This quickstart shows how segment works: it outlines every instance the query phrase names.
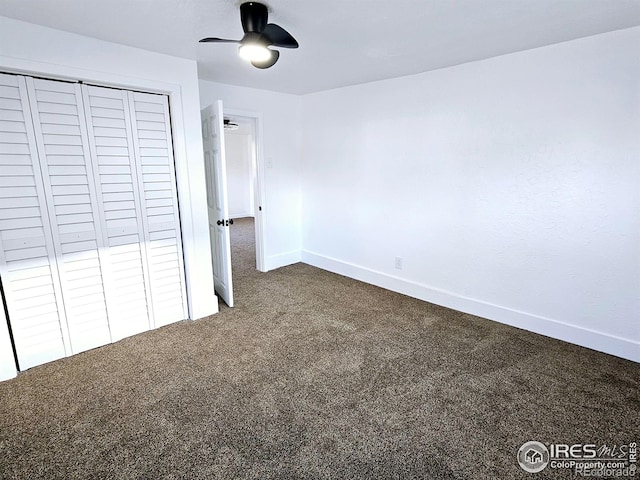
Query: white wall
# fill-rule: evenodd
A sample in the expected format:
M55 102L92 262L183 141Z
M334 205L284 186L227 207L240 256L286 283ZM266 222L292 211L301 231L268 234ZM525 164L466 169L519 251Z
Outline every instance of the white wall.
M252 147L253 147L251 135L246 133L238 133L231 131L225 131L225 148L226 158L227 188L229 207L229 214L230 218L235 218L250 217L254 215L253 186L252 161Z
M217 312L217 300L214 294L208 231L202 141L200 123L197 69L195 62L68 33L7 18L0 16L0 70L40 75L45 77L77 79L102 84L169 94L172 120L178 189L180 205L190 318L200 318Z
M417 75L307 95L303 102L303 172L302 177L303 261L433 302L614 354L640 362L640 120L639 116L640 28L634 28ZM394 269L394 257L403 257L404 269Z
M200 100L202 109L220 99L227 109L261 114L263 124L264 164L260 165L264 180L263 205L263 212L265 223L265 263L268 270L300 261L300 185L301 129L301 97L297 96L223 84L200 80Z

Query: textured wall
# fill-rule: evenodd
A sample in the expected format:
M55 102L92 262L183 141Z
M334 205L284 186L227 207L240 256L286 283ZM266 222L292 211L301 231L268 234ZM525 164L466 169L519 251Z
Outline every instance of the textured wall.
M638 195L640 128L638 95L640 27L417 75L304 96L303 237L303 260L425 299L624 356L640 360L640 264L638 242L640 238L640 204ZM403 258L403 270L394 269L396 255Z

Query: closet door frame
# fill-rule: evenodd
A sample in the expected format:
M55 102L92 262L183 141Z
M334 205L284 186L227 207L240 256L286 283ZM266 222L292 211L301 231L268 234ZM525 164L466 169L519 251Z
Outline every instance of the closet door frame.
M28 62L29 69L7 67L6 58L0 57L0 73L29 76L76 83L79 91L81 83L103 87L120 89L129 92L136 91L162 95L166 98L167 130L172 140L172 147L170 153L174 182L173 189L178 202L176 207L178 231L180 232L179 244L181 271L187 319L195 319L217 313L217 299L214 295L211 272L206 271L210 262L203 261L203 256L209 253L208 242L201 242L202 236L199 228L194 220L194 211L202 210L203 202L199 202L199 198L206 195L202 172L197 171L204 164L192 158L187 167L187 144L180 132L185 130L186 124L183 114L182 85L155 81L134 79L134 84L130 83L131 78L126 78L126 83L116 75L100 72L96 72L87 78L88 71L63 68L65 75L58 72L47 72L51 64L40 64L44 69L35 71L31 68L38 62ZM6 335L0 336L0 343L7 343L6 351L13 353L5 321ZM66 355L73 353L70 344L68 331L64 331ZM14 368L10 368L7 374L2 373L1 380L15 376ZM98 207L95 213L104 218L102 208ZM96 168L92 160L86 169ZM61 324L62 330L67 330L66 321ZM16 61L19 68L21 59L11 59ZM101 243L105 242L103 238L97 239ZM48 213L49 207L43 209Z
M199 219L207 218L206 191L200 122L197 77L172 75L170 81L163 81L149 73L132 73L143 69L130 68L120 69L115 66L97 70L93 63L80 60L73 63L53 63L49 60L31 60L0 55L0 71L14 74L81 82L93 85L165 95L169 96L170 124L172 133L184 261L185 281L189 319L197 319L218 313L218 301L214 292L208 233L208 226L203 226Z

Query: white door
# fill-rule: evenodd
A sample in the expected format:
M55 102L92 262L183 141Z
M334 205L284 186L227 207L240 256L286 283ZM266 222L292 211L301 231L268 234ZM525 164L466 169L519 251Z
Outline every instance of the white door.
M91 160L98 198L98 213L101 218L101 234L107 258L102 267L108 311L109 325L113 341L179 320L187 318L180 235L167 100L163 95L136 93L117 89L83 85L82 89L91 150Z
M209 106L202 111L202 123L208 210L214 281L215 289L229 307L233 307L233 293L229 225L226 168L222 100L213 105Z
M90 151L86 124L83 117L81 86L77 84L26 77L26 81L44 189L48 220L52 229L53 243L61 286L72 353L79 353L111 342L103 275L108 267L108 257L100 233L101 226L98 211L98 203L91 164L87 161Z
M91 155L86 161L91 165L98 202L95 213L100 219L101 227L99 233L103 245L102 254L105 261L101 262L101 268L107 305L109 327L113 342L153 327L153 310L150 302L145 301L150 292L145 252L146 243L142 237L143 221L138 198L139 184L133 159L133 151L127 92L122 90L84 85L82 89L85 115L87 124Z
M9 319L0 318L2 325L9 321L20 370L102 345L143 331L188 318L179 217L167 97L0 73L0 273ZM4 361L7 351L0 353L0 376L5 376ZM6 343L0 327L0 348Z
M168 97L163 95L134 92L128 92L133 129L133 137L143 223L143 232L145 240L155 328L188 318L187 299L177 193L175 168L170 123Z
M0 74L0 272L20 368L24 369L69 355L71 350L64 303L62 299L60 280L45 197L45 191L42 179L26 85L24 77Z

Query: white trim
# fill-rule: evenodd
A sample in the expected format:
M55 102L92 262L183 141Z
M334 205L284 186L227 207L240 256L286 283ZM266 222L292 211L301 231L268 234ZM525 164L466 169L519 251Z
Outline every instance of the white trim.
M274 255L267 257L266 264L266 271L270 271L281 267L301 262L301 253L299 250L295 250Z
M198 218L209 218L205 203L202 209L192 203L191 190L191 183L197 180L204 182L204 160L202 154L199 168L189 165L184 133L185 125L182 107L183 103L180 86L176 85L174 90L168 93L174 160L182 239L182 253L184 257L185 283L187 297L188 319L195 320L218 312L217 298L213 290L213 272L210 270L211 289L209 302L204 298L197 298L201 292L196 292L196 285L203 278L195 278L199 269L206 265L211 265L210 257L206 259L201 257L205 252L210 251L208 237L206 241L206 250L201 245L199 249L194 226ZM201 302L206 302L200 307Z
M217 298L213 292L213 278L209 259L205 256L210 255L209 242L200 235L198 225L202 219L207 217L206 204L202 204L197 200L205 196L193 195L194 192L207 192L204 183L204 163L201 149L202 142L200 137L200 151L191 152L192 158L188 157L186 124L184 114L182 84L124 75L52 63L5 56L0 56L0 70L14 73L39 76L55 79L79 81L106 86L164 94L169 96L174 155L180 212L189 318L194 319L202 318L218 312ZM191 143L188 148L196 148ZM197 134L201 135L199 128ZM209 267L208 276L206 271Z
M251 218L255 217L254 216L251 212L239 212L233 213L229 212L229 218L232 219Z
M640 362L640 343L555 320L493 304L390 275L334 258L303 250L301 254L301 261L307 264L412 297L529 331L637 362Z
M93 84L130 90L132 89L152 93L169 94L173 92L179 93L181 85L152 79L147 79L108 72L87 69L51 63L34 61L0 55L0 68L3 72L29 76L43 77L49 80L74 81L80 81Z
M184 264L183 241L183 236L181 226L180 211L178 203L178 197L176 177L176 166L173 149L174 137L169 108L169 98L163 96L161 102L163 109L165 121L165 133L167 141L173 147L168 150L169 156L169 165L172 179L171 186L174 204L173 208L176 215L175 225L176 229L178 254L179 272L181 283L182 305L182 309L184 317L189 317L189 303L187 299L185 272L186 268ZM130 107L133 114L132 119L136 117L136 124L132 125L132 129L134 136L134 142L138 143L136 153L140 154L139 145L139 129L136 110L135 109L135 97L134 93L128 92ZM143 199L143 210L146 210L146 200ZM149 245L151 245L151 241L149 237Z

